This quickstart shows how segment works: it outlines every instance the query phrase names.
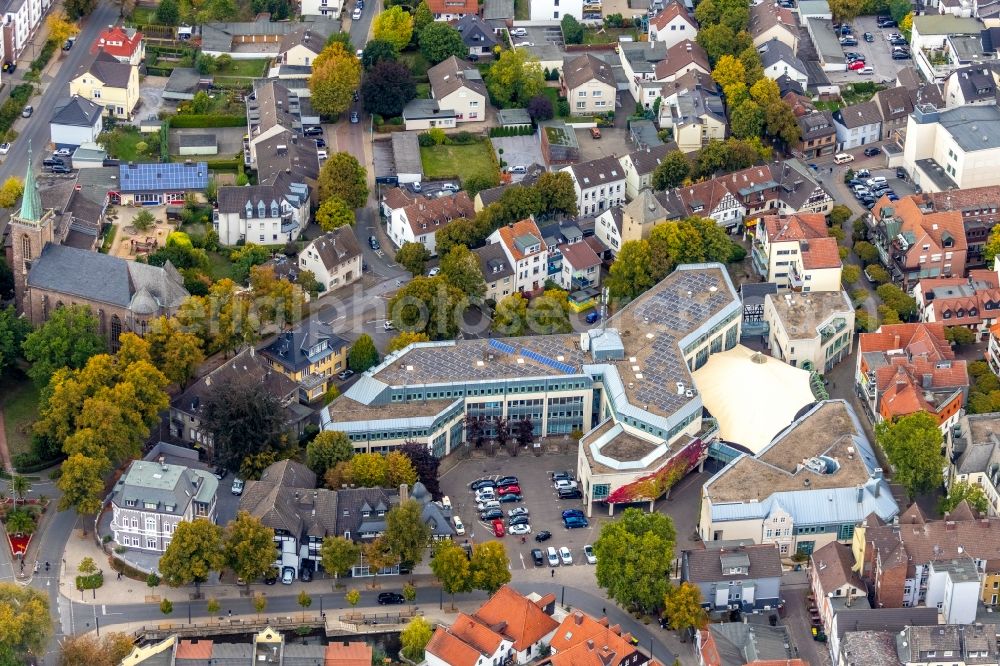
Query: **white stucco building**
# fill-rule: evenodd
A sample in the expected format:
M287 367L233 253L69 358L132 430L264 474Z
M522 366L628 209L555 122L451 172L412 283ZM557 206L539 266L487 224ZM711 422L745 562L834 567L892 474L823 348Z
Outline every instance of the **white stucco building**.
M916 106L907 122L906 139L903 154L903 166L916 184L926 192L943 192L953 189L962 190L1000 184L1000 171L995 166L1000 163L1000 108L994 105L982 106L965 106L941 111L929 105Z

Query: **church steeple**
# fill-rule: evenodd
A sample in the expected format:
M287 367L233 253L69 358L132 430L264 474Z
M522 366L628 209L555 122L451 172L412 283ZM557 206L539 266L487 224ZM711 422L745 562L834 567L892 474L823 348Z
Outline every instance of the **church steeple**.
M32 154L30 140L29 143L27 169L24 182L24 189L19 217L23 221L39 221L43 213L39 194L32 167L31 154Z

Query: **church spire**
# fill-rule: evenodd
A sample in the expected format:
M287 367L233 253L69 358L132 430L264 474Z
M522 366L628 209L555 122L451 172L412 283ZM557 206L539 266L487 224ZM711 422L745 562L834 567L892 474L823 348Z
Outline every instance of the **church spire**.
M33 172L31 157L32 153L30 139L29 141L27 171L25 176L24 185L24 189L19 217L21 220L30 221L39 221L43 213L37 186Z

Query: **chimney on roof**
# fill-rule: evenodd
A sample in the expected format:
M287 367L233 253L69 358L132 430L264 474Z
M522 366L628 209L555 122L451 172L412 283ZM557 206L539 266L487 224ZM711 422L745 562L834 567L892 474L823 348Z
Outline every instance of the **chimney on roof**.
M399 491L400 503L401 505L408 500L408 485L404 483L405 484L400 484Z
M580 611L576 611L573 616L574 620L574 623L578 625L582 625L583 619L583 615Z
M592 639L588 639L586 643L589 650L593 651L595 646L595 644L593 640Z

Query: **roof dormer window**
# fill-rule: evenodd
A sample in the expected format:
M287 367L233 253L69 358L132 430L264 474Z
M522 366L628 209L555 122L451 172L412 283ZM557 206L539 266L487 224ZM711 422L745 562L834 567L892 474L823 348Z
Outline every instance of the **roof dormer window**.
M264 218L266 214L266 209L265 205L263 201L258 202L258 215L260 218Z

